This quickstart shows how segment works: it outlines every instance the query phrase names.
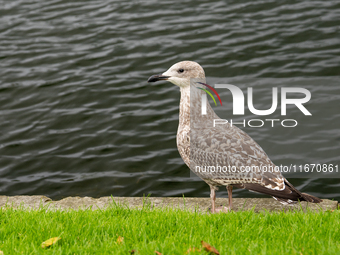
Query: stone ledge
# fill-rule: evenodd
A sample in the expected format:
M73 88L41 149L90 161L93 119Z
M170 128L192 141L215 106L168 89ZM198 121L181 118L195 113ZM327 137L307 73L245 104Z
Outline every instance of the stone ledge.
M63 210L74 209L74 210L81 209L104 209L114 204L113 201L118 204L132 208L141 208L145 205L150 205L156 208L169 207L182 209L186 208L190 210L197 210L203 212L207 211L210 206L210 198L199 198L163 197L150 197L146 198L140 197L103 197L99 198L83 197L68 197L58 201L53 201L49 198L45 196L0 196L0 207L4 207L9 206L14 208L37 209L41 206L51 209ZM233 211L241 211L253 209L257 212L262 211L268 211L272 212L285 210L283 211L304 211L308 210L312 211L329 210L336 210L338 207L338 201L324 199L322 203L316 204L304 202L298 203L292 206L286 206L271 198L233 198ZM216 205L227 205L227 198L216 198Z

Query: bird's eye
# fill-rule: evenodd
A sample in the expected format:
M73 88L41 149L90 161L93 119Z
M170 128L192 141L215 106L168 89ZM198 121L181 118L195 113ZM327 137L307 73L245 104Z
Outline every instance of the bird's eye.
M184 72L184 68L183 70L182 68L178 70L179 73L183 73Z

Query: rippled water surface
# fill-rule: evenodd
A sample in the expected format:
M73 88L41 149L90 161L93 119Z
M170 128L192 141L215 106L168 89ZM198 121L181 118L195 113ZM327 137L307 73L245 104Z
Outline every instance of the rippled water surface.
M273 1L130 1L0 1L0 194L8 195L29 194L42 194L57 199L67 196L140 196L151 193L156 196L208 196L210 188L203 182L190 178L189 171L178 154L176 146L176 134L178 122L179 89L172 84L164 82L149 84L145 81L150 75L162 72L180 60L194 60L204 67L208 83L226 82L238 85L244 92L248 86L254 86L255 104L259 109L265 109L271 101L271 87L304 87L311 91L313 97L306 106L314 116L306 118L297 108L291 109L289 117L299 120L298 128L265 127L258 129L244 128L263 148L276 164L296 164L315 163L340 164L340 2L335 0L325 1L287 1L280 3ZM326 179L318 177L289 180L301 190L325 198L340 199L339 179ZM235 190L235 197L260 196L241 190ZM278 111L270 117L283 118ZM227 196L224 188L218 195ZM245 118L255 118L247 112ZM226 101L228 95L222 93Z

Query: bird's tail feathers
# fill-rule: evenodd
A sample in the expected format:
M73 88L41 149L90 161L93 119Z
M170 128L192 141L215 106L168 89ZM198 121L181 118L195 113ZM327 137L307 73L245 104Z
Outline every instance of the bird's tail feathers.
M295 188L289 181L285 179L285 184L293 191L300 195L299 199L300 201L304 201L314 203L318 203L322 202L322 199L316 197L308 194L306 193L302 193Z
M285 188L282 190L278 190L270 189L265 187L260 184L249 183L233 185L239 188L243 188L247 189L251 191L258 192L263 194L267 194L271 196L275 199L283 204L288 205L292 205L298 202L299 201L305 201L313 203L318 203L322 202L322 200L314 196L304 193L302 193L298 190L291 184L285 179Z
M322 199L316 197L308 194L306 193L301 193L302 197L304 200L305 201L314 203L318 203L322 202Z

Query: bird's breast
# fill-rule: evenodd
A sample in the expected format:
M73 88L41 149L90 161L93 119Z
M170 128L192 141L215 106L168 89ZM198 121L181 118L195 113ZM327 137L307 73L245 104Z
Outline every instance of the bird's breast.
M183 126L180 125L177 132L177 138L176 136L177 143L177 147L180 154L186 165L190 167L190 126L187 125Z

